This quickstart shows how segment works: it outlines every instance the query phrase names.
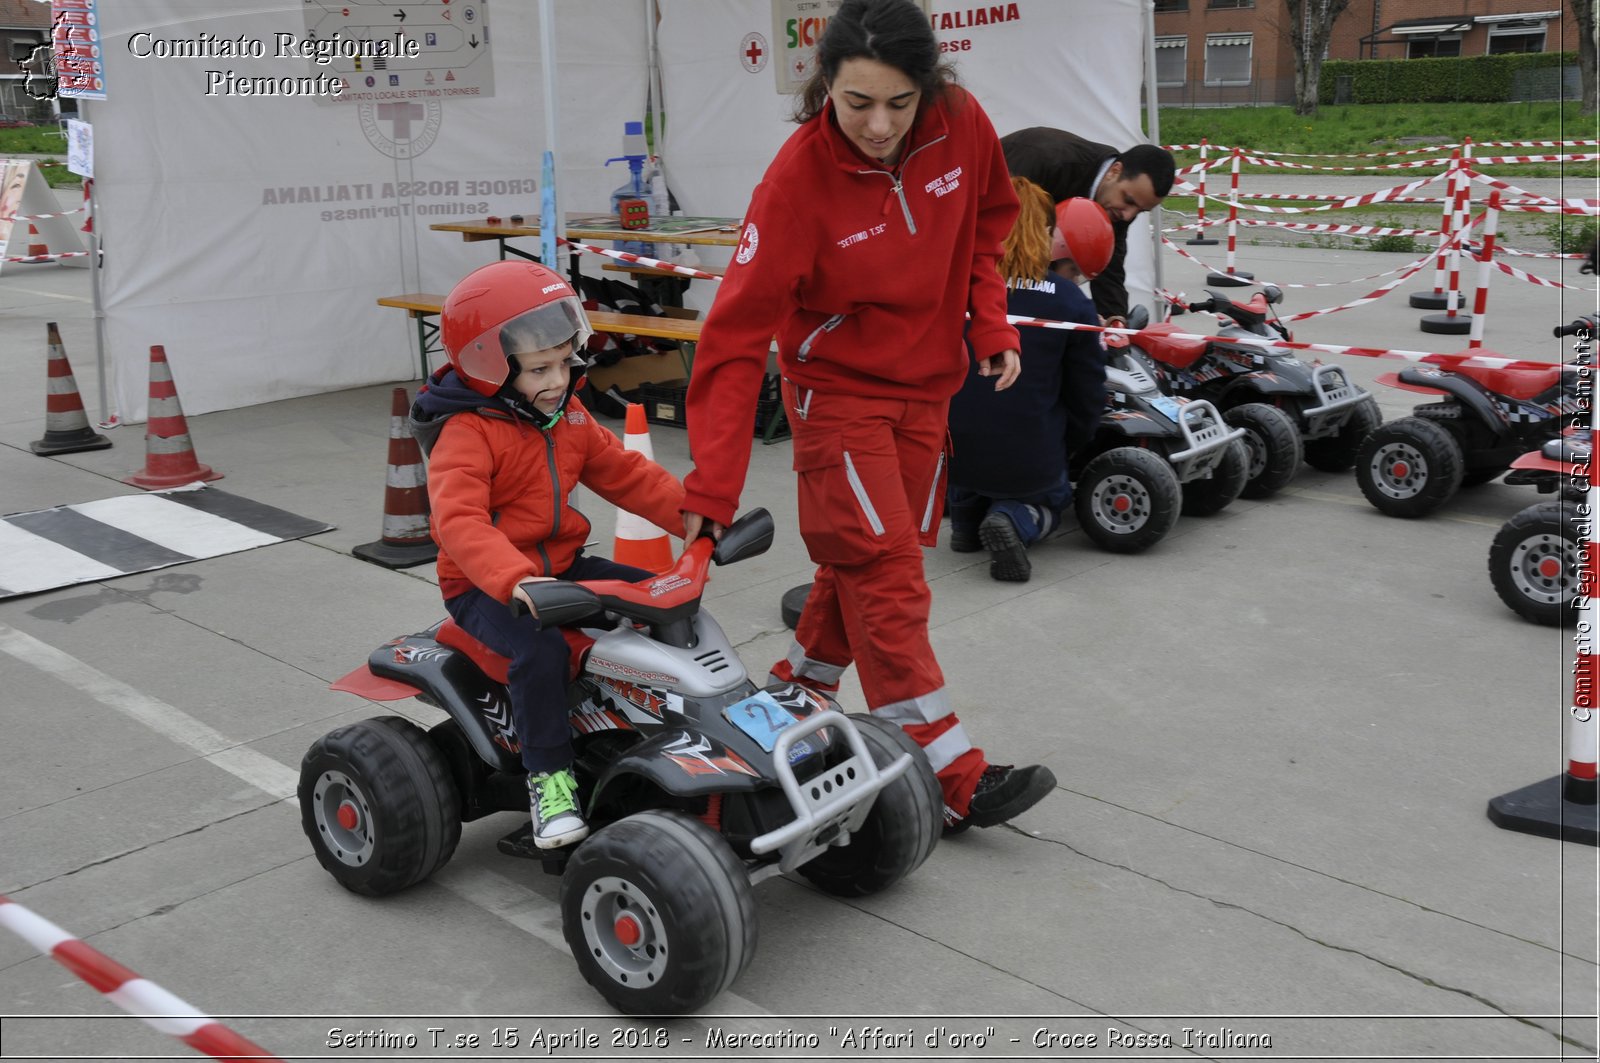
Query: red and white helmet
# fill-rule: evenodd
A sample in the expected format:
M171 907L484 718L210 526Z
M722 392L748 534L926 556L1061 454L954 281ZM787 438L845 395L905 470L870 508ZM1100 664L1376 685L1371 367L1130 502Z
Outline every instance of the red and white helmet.
M453 368L465 384L483 395L494 396L511 376L513 355L571 343L577 349L593 333L581 303L570 286L558 273L538 263L509 260L486 265L465 276L452 290L442 305L440 338Z
M1105 269L1112 255L1115 242L1110 220L1105 210L1089 198L1070 198L1055 204L1056 223L1051 252L1051 261L1069 257L1086 279L1092 279Z

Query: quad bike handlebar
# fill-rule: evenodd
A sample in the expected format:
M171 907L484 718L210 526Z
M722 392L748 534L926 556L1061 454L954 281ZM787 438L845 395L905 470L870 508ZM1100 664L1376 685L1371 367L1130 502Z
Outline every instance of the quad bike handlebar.
M1577 319L1566 325L1553 327L1553 337L1562 337L1586 333L1592 338L1600 321L1600 315L1588 315Z
M697 609L711 563L723 565L759 555L770 547L774 534L774 523L769 511L757 507L727 527L719 540L705 535L688 544L672 568L666 572L636 583L619 580L570 581L557 579L532 580L519 584L529 597L542 624L552 626L571 625L608 610L631 620L652 624L665 624L688 617ZM524 615L528 608L515 596L509 604L514 616Z

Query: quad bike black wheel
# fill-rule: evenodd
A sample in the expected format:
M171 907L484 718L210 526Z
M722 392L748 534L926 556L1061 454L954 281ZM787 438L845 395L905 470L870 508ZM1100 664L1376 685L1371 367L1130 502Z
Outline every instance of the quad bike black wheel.
M420 728L406 720L390 716L371 719L337 729L317 740L303 758L298 789L303 828L321 865L346 889L374 897L399 891L429 876L451 857L461 834L460 798L443 757Z
M1165 536L1176 522L1180 507L1180 486L1170 465L1151 451L1135 447L1118 447L1098 455L1088 462L1074 487L1074 506L1083 531L1100 547L1115 553L1141 552Z
M1529 506L1509 519L1495 535L1487 558L1491 581L1501 600L1515 612L1532 622L1556 627L1574 618L1582 560L1582 540L1573 504L1559 502L1540 502Z
M725 840L707 825L681 812L648 809L615 822L580 845L569 861L561 882L560 900L565 938L585 979L617 1010L635 1016L686 1013L700 1008L733 982L752 958L756 944L756 911L748 874Z
M1306 463L1322 472L1345 472L1354 465L1359 447L1367 435L1382 424L1382 417L1375 401L1369 398L1355 406L1349 418L1335 435L1304 442L1304 456Z
M783 622L788 629L796 629L808 598L812 584L808 583L791 588L782 595L780 602L780 611Z
M865 822L846 845L832 847L799 868L799 873L824 891L839 896L866 896L886 889L920 866L934 850L943 830L943 791L921 748L898 725L869 715L850 715L879 768L898 758L902 752L911 754L914 762L904 774L879 792Z
M1453 496L1461 484L1464 463L1460 445L1451 433L1430 420L1409 416L1383 425L1369 434L1358 451L1355 473L1363 494L1375 508L1388 515L1406 519L1428 515Z
M1238 498L1248 478L1249 468L1249 453L1243 440L1235 439L1228 444L1224 456L1209 477L1190 481L1182 485L1182 513L1186 516L1208 516L1219 512Z
M1249 456L1249 474L1241 495L1246 498L1257 499L1272 496L1292 481L1304 456L1304 443L1300 432L1292 417L1275 407L1262 403L1247 403L1227 409L1223 419L1231 426L1243 428L1246 433L1244 440Z

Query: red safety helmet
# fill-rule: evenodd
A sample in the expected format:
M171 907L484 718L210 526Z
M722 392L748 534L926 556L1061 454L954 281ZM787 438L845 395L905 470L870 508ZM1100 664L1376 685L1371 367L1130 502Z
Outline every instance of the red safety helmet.
M1051 261L1070 258L1086 279L1092 279L1105 269L1111 258L1115 242L1112 227L1107 212L1090 198L1070 198L1055 204L1056 227L1053 235Z
M581 303L570 286L558 273L536 262L505 260L479 268L458 282L444 301L441 313L441 342L456 373L472 390L493 397L511 376L512 354L545 349L571 342L576 350L593 333Z

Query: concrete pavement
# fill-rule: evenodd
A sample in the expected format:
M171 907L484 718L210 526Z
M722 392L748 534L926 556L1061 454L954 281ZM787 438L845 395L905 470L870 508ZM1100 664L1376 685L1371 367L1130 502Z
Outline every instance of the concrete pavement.
M944 1037L940 1055L1025 1058L1312 1056L1327 1058L1594 1058L1597 866L1593 849L1498 830L1483 815L1487 799L1560 772L1572 642L1561 632L1524 623L1497 600L1484 567L1490 538L1533 494L1497 483L1465 492L1439 515L1410 523L1379 516L1349 476L1303 470L1282 495L1189 520L1145 556L1103 554L1074 531L1036 548L1031 583L992 582L984 556L928 550L935 645L967 726L995 760L1051 764L1061 787L1015 824L951 840L901 886L849 903L784 878L759 887L760 948L745 974L706 1017L663 1024L620 1024L580 978L560 936L557 880L494 851L506 819L468 823L453 861L431 880L381 902L349 895L315 864L290 795L306 746L337 724L394 712L431 725L440 714L414 701L377 706L326 688L380 643L442 617L430 567L388 572L348 555L380 531L391 386L383 385L189 418L199 458L227 475L218 488L337 525L322 536L0 603L0 891L287 1058L424 1058L429 1024L483 1039L447 1058L532 1058L527 1040L587 1024L614 1058L732 1057L707 1031L819 1037L810 1059L866 1054L841 1038L864 1025L896 1033ZM12 384L0 416L0 513L129 493L118 480L144 462L141 426L115 429L113 449L43 459L26 447L43 433L44 322L57 320L91 414L97 392L85 272L38 266L0 275L0 370ZM0 932L0 1058L120 1057L181 1051L14 937ZM772 508L780 534L767 556L717 571L706 600L753 672L786 652L777 599L809 574L795 526L789 447L755 445L746 504ZM1594 307L1594 297L1494 278L1488 346L1511 356L1557 361L1565 351L1548 330ZM1297 325L1299 339L1446 352L1466 341L1417 332L1406 286L1378 302ZM1241 251L1240 266L1271 280L1308 285L1384 272L1397 256L1262 246ZM1376 283L1287 290L1285 313L1347 302ZM690 467L682 432L653 427L656 457L680 475ZM671 1049L610 1048L612 1028L670 1030ZM340 1041L370 1029L422 1038L416 1051ZM1169 255L1166 284L1199 295L1201 270ZM1414 396L1374 387L1386 419L1407 413ZM1395 364L1335 357L1364 383ZM602 550L613 534L606 505L589 500ZM516 1025L520 1049L488 1047ZM843 700L863 707L850 672Z

